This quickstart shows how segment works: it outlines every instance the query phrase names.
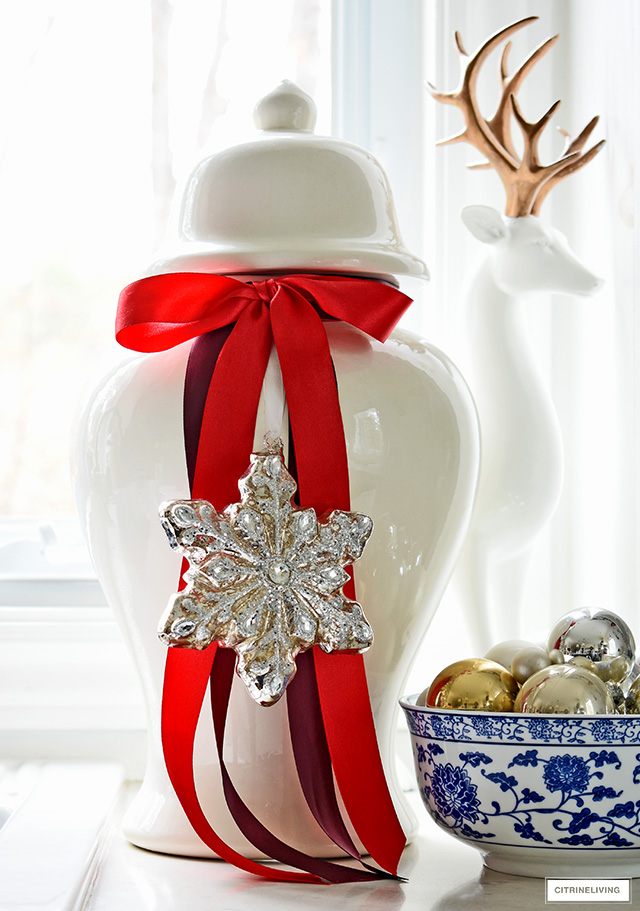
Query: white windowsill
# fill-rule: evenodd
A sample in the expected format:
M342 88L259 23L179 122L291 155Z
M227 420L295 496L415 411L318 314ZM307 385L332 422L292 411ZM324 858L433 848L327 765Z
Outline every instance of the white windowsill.
M137 677L112 614L107 607L16 607L0 607L0 756L8 760L41 759L110 761L121 763L128 778L141 777L144 766L146 737L143 701Z
M0 766L0 911L74 911L86 906L93 874L100 862L102 848L110 830L110 818L122 790L123 774L118 764L32 763Z
M483 869L479 853L439 830L425 813L415 789L409 796L421 821L420 833L403 855L400 872L408 882L319 886L270 883L257 879L225 863L157 854L130 846L121 833L121 817L138 784L122 782L118 765L29 765L0 772L0 805L7 803L7 790L23 788L22 802L0 832L0 911L131 911L146 909L204 911L222 907L226 911L280 911L284 908L345 908L395 911L491 911L517 907L521 911L537 911L545 905L545 881L497 873ZM638 896L630 905L640 909L640 889Z

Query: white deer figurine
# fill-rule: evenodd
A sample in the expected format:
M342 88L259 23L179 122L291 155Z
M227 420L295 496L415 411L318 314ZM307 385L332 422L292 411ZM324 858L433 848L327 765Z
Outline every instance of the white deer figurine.
M574 141L567 136L567 145L559 160L544 166L538 158L538 143L543 130L560 103L556 102L537 123L530 123L524 119L515 96L528 70L556 43L557 35L541 44L510 77L507 73L508 43L500 61L502 89L498 109L489 121L481 115L476 97L476 81L481 67L489 54L515 31L535 20L533 16L515 23L495 34L471 57L464 51L458 32L455 37L460 56L469 57L459 89L447 94L428 87L436 100L458 106L464 115L465 130L444 142L468 141L486 156L486 162L472 167L493 167L501 178L507 194L505 217L488 206L469 206L462 211L463 221L476 238L489 246L486 256L469 286L468 317L470 357L467 376L477 407L481 430L482 462L477 498L468 535L455 575L474 645L484 651L497 640L521 636L522 604L525 579L536 538L556 510L563 479L563 445L555 407L542 378L528 334L525 305L531 296L549 292L591 296L603 283L574 256L563 235L537 218L542 201L556 183L591 160L604 142L582 151L597 122L595 117ZM518 123L523 135L523 152L518 155L511 137L511 119Z

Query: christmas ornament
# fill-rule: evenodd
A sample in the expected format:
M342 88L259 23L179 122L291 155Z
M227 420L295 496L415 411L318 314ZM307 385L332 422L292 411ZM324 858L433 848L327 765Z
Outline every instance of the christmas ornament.
M350 577L344 568L360 558L373 526L372 520L363 514L334 510L325 522L318 522L314 508L298 509L291 503L298 487L284 465L282 441L278 440L252 456L250 467L239 481L241 501L218 513L207 500L180 500L168 502L161 509L162 522L172 547L181 550L190 562L185 590L172 597L159 634L169 646L205 649L215 640L238 654L237 671L253 698L262 705L276 704L295 673L295 655L318 644L325 652L341 651L362 652L372 644L374 634L359 604L346 598L341 589Z
M599 676L597 665L587 657L580 655L570 657L566 663L570 664L573 666L581 667Z
M548 653L551 664L561 665L565 663L565 657L562 651L558 649L551 649Z
M552 662L547 652L543 649L537 646L529 646L519 650L514 656L511 665L511 672L515 679L521 684L538 671L550 666Z
M549 636L548 649L558 649L564 653L566 661L579 657L588 659L595 665L599 676L605 681L622 682L631 670L635 659L635 644L633 634L625 621L611 611L600 609L580 608L565 615L556 622Z
M423 704L438 708L500 712L512 711L518 690L518 685L515 679L501 664L485 659L467 659L453 663L439 673L429 688Z
M522 687L515 702L514 711L528 713L551 714L613 714L614 704L605 684L598 676L583 668L570 665L555 665L542 669L529 678Z
M630 671L626 677L621 684L623 690L627 695L635 681L640 677L640 667L635 662Z
M615 713L620 714L626 714L626 698L623 688L617 683L608 680L605 684L613 702Z
M527 640L519 639L508 639L494 645L488 650L484 656L485 659L490 660L502 665L510 671L514 655L523 648L529 647L533 647L534 643Z
M627 693L625 703L625 709L627 714L640 714L640 676L636 676Z
M523 640L506 640L493 646L483 659L469 659L455 663L444 669L427 689L416 699L416 705L454 709L500 710L530 713L609 714L640 713L640 667L634 663L635 644L627 624L611 612L584 608L565 615L557 621L549 637L547 649ZM491 665L501 671L508 666L513 684L521 687L511 706L500 709L491 704L493 700ZM505 678L500 676L500 684L504 686Z

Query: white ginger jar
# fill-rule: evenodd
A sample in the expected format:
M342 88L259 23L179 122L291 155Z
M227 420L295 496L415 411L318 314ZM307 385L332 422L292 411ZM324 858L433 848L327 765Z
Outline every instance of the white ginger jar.
M364 658L382 761L399 818L408 838L415 831L416 821L397 784L394 763L398 697L450 577L468 525L477 478L479 445L475 412L469 391L452 362L425 341L400 329L382 344L345 323L325 323L337 377L347 446L352 508L373 517L374 532L355 570L357 595L374 630L375 642ZM213 155L198 164L187 183L178 218L178 242L147 272L212 272L247 280L295 271L366 277L397 284L396 277L428 278L426 266L403 247L385 174L370 153L344 142L313 135L315 108L311 99L290 83L284 83L256 106L256 120L263 133L256 140ZM125 818L125 835L136 845L156 851L191 856L213 856L191 828L166 774L160 735L160 707L166 647L157 637L158 624L180 575L180 556L170 550L157 514L161 502L189 497L182 424L183 390L189 343L162 353L127 356L90 394L79 422L76 446L78 508L99 578L139 671L148 716L148 757L143 783ZM284 699L269 709L255 704L239 680L234 680L225 742L231 779L249 807L280 839L318 857L335 856L336 847L316 826L300 789L292 755ZM224 800L210 725L200 724L194 755L195 778L201 805L221 839L247 857L260 856L235 827ZM264 388L255 433L255 448L259 450L266 427Z

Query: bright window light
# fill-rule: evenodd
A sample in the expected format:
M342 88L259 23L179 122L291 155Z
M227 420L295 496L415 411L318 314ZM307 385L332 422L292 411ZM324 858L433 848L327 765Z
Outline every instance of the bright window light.
M120 288L137 277L152 260L164 233L173 194L200 158L250 137L254 128L251 116L256 100L289 78L315 98L319 109L318 133L330 132L330 0L231 0L114 0L106 5L95 0L36 0L14 5L0 36L0 80L6 91L0 96L0 306L3 330L0 334L0 376L5 393L0 399L0 518L73 518L75 514L68 466L73 417L82 389L94 379L104 359L120 356L112 337L117 296Z

